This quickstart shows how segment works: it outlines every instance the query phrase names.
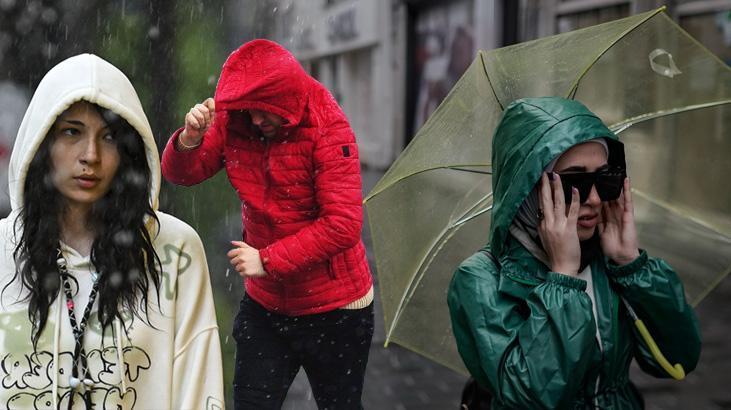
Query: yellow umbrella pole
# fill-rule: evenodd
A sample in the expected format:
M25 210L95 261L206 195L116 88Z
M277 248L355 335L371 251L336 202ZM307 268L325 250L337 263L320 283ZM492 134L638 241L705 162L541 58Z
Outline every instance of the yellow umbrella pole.
M673 378L677 380L683 380L685 376L685 372L681 364L671 365L669 361L664 356L642 321L636 314L633 309L625 299L621 297L641 336L649 348L652 355L664 370Z

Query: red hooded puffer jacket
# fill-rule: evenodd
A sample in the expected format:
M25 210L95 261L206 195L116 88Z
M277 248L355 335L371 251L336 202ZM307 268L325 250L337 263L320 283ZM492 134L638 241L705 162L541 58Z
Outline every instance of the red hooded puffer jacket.
M255 40L245 44L229 56L224 65L215 95L216 115L213 125L205 134L201 146L191 151L177 151L174 147L181 128L172 136L163 153L162 170L167 181L183 185L196 184L212 176L225 166L228 177L241 199L245 242L259 250L268 276L245 280L247 294L268 309L289 315L299 315L323 312L341 307L364 296L371 288L371 276L361 239L362 213L360 165L354 135L342 111L330 93L304 71L293 55L276 43L266 40ZM252 127L248 109L259 109L279 115L287 121L274 138L260 137Z

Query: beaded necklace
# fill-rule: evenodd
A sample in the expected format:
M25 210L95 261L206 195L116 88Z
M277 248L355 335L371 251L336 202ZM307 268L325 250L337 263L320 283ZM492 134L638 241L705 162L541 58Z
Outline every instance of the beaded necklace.
M60 249L58 251L57 264L63 287L66 299L66 306L68 310L68 316L74 334L75 344L73 356L72 373L69 379L69 384L72 389L80 388L82 394L87 408L92 407L91 398L91 388L94 384L90 377L88 366L87 357L83 346L84 334L90 314L98 292L98 281L95 276L92 289L89 296L89 300L85 308L80 322L77 322L75 312L70 280L71 276L68 272L66 261ZM72 409L74 394L73 391L69 398L68 409Z

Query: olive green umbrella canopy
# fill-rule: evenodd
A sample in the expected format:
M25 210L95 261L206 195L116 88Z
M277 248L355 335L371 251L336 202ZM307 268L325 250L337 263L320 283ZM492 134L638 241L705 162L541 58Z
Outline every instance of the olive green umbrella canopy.
M629 174L632 178L640 245L653 255L667 259L678 271L692 304L697 304L731 269L731 159L731 104L731 69L659 10L563 34L490 51L480 51L467 71L365 200L369 218L386 328L386 343L395 342L446 366L466 373L453 338L446 300L449 281L460 262L486 244L489 232L491 201L491 137L505 107L516 98L556 95L579 100L604 120L625 144Z

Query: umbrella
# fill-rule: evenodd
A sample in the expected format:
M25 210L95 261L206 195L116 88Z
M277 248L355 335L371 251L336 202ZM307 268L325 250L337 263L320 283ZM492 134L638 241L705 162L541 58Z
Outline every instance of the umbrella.
M386 329L386 344L392 341L456 370L466 373L456 348L445 298L452 274L461 261L485 245L488 239L491 203L491 137L505 107L517 98L556 95L580 100L616 132L626 146L628 172L632 177L640 244L652 254L668 260L677 270L694 306L731 270L731 195L726 178L731 174L731 140L726 136L731 128L731 69L673 22L661 8L650 12L580 30L489 51L481 51L432 116L365 199L369 219Z

